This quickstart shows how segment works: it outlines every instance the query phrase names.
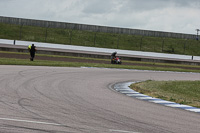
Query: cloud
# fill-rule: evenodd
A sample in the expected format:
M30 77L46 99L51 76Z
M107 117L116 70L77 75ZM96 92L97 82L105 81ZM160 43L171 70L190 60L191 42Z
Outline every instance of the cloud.
M191 33L195 33L195 29L200 27L199 23L200 21L199 13L200 11L200 0L30 0L32 1L24 0L0 0L0 15L3 16L16 17L33 19L37 19L68 22L75 23L79 23L97 25L103 25L117 27L121 27L138 29L153 30L172 32Z
M90 1L86 0L88 2L84 2L87 3L83 5L85 5L83 11L84 13L89 14L106 14L112 11L112 8L109 7L112 5L112 1L100 0L102 1L97 0L93 0L89 2Z

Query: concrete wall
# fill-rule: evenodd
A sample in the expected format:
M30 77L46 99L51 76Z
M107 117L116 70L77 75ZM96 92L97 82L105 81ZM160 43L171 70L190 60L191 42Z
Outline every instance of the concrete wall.
M170 32L154 31L145 30L133 29L124 28L112 27L101 26L93 25L80 24L72 23L59 22L51 21L37 20L31 19L17 18L0 16L0 23L14 24L18 25L37 26L41 27L58 28L68 29L77 30L81 30L97 32L113 33L117 34L121 34L138 35L146 36L161 37L170 37L174 38L191 39L195 39L196 37L196 35L188 34L174 33Z

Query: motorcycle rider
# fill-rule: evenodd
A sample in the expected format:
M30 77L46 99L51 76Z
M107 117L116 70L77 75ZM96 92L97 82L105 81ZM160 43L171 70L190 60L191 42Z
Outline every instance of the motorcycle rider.
M111 59L117 58L116 57L117 52L116 51L111 54Z
M116 57L117 52L116 51L112 53L111 56L111 63L113 63Z

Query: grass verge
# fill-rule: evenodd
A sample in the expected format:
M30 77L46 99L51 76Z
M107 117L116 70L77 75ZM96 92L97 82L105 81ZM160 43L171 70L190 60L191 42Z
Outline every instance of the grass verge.
M142 82L134 84L133 83L130 87L134 90L147 95L158 98L178 103L192 106L200 108L200 81L153 81L149 80L149 81Z
M49 57L64 58L68 58L76 60L85 60L85 62L75 62L59 61L55 61L55 59L51 58L51 60L44 60L36 59L34 62L30 62L28 58L27 59L11 58L7 57L9 58L0 57L0 65L24 65L43 66L53 66L72 67L79 67L83 66L88 67L101 67L112 68L131 69L147 70L162 71L168 71L187 72L195 72L199 73L200 71L200 66L184 65L175 64L159 63L148 62L134 61L127 61L123 60L123 64L127 64L125 65L120 65L108 64L102 63L102 61L109 62L111 61L108 59L104 59L88 58L82 57L64 56L52 55L36 54L36 56L37 58L44 57ZM29 55L29 53L10 52L4 51L0 51L0 54L6 54L11 55L15 54L23 56L30 56ZM95 62L97 63L89 63L86 61Z
M22 65L39 66L49 66L66 67L82 67L80 66L89 67L96 67L113 68L130 69L151 70L165 70L162 68L156 68L145 66L133 66L121 65L107 64L91 63L74 62L57 61L38 60L32 61L34 62L29 61L29 59L19 59L9 58L11 59L5 58L0 58L0 65ZM169 70L168 68L167 70Z
M190 70L178 68L169 68L165 67L147 66L141 66L123 65L108 64L92 63L75 62L57 61L40 60L36 60L32 62L28 59L24 59L6 58L0 58L0 65L21 65L38 66L43 66L66 67L93 67L106 68L110 68L127 69L131 69L146 70L163 71L170 71L187 72L200 72L200 70Z
M61 44L66 44L84 46L95 47L106 48L123 49L127 50L146 51L150 52L169 53L177 54L196 55L200 56L200 41L196 41L195 39L183 39L163 37L159 37L141 36L135 35L117 34L98 32L84 31L67 29L47 28L40 27L34 26L23 26L19 25L9 24L0 23L0 38L4 39L19 40L27 41L42 42Z

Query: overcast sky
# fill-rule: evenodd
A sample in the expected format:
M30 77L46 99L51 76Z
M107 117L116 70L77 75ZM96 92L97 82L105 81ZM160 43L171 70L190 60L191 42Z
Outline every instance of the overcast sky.
M150 30L172 32L184 33L191 34L196 34L195 29L200 29L200 0L0 0L0 16L17 17L21 18L36 19L67 22L76 23L97 25L128 28Z

